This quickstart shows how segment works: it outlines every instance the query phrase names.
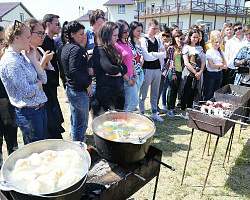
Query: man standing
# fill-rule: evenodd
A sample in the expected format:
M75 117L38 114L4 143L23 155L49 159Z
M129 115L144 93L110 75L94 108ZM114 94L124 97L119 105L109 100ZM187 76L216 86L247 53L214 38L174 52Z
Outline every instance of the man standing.
M85 41L83 42L86 44L83 44L88 52L88 54L93 54L94 44L94 35L96 32L105 21L105 14L102 10L99 9L93 10L89 16L90 25L91 27L85 31L87 36Z
M158 30L159 23L154 19L151 19L148 25L148 34L141 38L141 44L142 52L144 59L143 69L145 76L145 80L142 85L140 90L139 97L139 108L141 113L144 113L144 109L145 99L146 99L149 86L151 85L150 97L150 101L152 110L152 119L154 119L160 122L164 121L157 113L157 103L159 91L161 76L161 67L160 60L158 59L162 59L166 58L166 52L164 48L163 44L160 39L158 39L154 36L157 34Z
M204 32L204 38L205 42L208 42L208 33L205 29L206 22L205 24L204 20L200 20L202 19L198 20L194 23L198 26L198 28Z
M47 138L58 139L62 139L62 137L61 133L65 131L63 127L61 125L64 121L59 103L57 97L57 88L59 85L59 70L57 57L58 56L54 55L52 60L50 61L54 69L55 70L46 70L47 76L47 84L43 85L43 89L48 99L46 103L46 107L48 120L47 129ZM50 14L46 14L43 19L43 25L45 29L46 35L42 47L44 51L48 50L52 52L56 52L56 48L55 47L53 38L55 34L58 34L61 28L58 15Z
M246 40L242 47L239 51L234 60L234 64L239 66L242 63L246 60L250 60L250 26L249 24L244 27L243 31L246 37ZM242 74L244 75L238 74L237 74L234 85L241 85L246 87L250 87L250 73L246 74ZM245 114L246 117L249 117L250 111L249 109L246 109ZM246 105L246 107L250 108L250 99L249 99ZM242 121L247 122L249 122L249 118L247 121L246 118ZM241 126L242 129L246 129L245 125ZM248 68L249 66L250 64L248 64Z
M228 84L232 84L234 83L235 75L235 71L234 60L237 54L246 40L246 38L243 33L242 28L242 23L239 21L238 21L234 23L233 28L235 34L231 39L227 41L225 48L225 58L227 62L228 69L223 75L222 87Z

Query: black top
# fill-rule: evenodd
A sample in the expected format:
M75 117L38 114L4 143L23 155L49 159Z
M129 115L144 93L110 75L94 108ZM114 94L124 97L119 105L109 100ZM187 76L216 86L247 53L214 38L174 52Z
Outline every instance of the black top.
M160 69L161 67L159 59L158 59L154 61L144 61L143 68L144 69ZM148 50L149 54L151 52L158 52L158 42L156 38L154 43L152 43L147 37L146 39L148 43Z
M98 89L105 87L117 88L121 88L124 84L123 80L123 76L127 73L127 68L125 64L119 65L113 64L110 59L107 55L103 47L97 46L95 48L94 46L93 59L93 66L96 77L96 85ZM115 77L109 76L111 75L115 75L119 74L120 72L122 76Z
M53 51L55 53L51 61L50 61L55 70L55 71L50 70L46 70L47 76L47 84L50 85L59 86L59 71L58 62L56 54L56 49L54 44L54 40L52 39L47 35L46 36L43 43L41 47L46 52L48 50Z
M7 98L8 98L8 96L4 86L0 78L0 99Z
M66 79L66 86L67 86L72 89L78 91L86 91L87 87L89 86L91 82L91 78L89 75L87 68L87 63L88 59L86 50L84 48L77 44L65 44L63 48L61 54L61 61L65 75Z

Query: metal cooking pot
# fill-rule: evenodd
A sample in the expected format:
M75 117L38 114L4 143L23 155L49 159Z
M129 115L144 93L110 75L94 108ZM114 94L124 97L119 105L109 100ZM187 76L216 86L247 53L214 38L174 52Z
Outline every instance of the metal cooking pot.
M137 162L143 158L144 158L147 153L156 129L153 121L146 117L142 115L133 113L125 112L110 112L99 116L93 120L92 124L92 128L96 147L98 152L100 156L106 159L111 162L119 164L124 164L133 163ZM110 120L114 120L116 119L136 119L144 121L150 124L154 127L153 131L141 140L133 141L134 142L125 141L123 142L113 141L103 137L103 136L97 134L97 127L103 124L104 121Z
M16 199L21 200L41 200L47 199L60 200L72 200L72 199L76 200L81 198L84 191L85 183L86 183L88 170L86 171L86 172L78 182L71 185L61 190L57 191L53 191L53 193L45 194L31 194L19 188L9 181L8 177L8 173L13 170L14 167L17 160L21 158L25 158L29 156L33 153L40 153L46 150L64 150L69 149L77 151L79 155L83 160L84 164L86 163L88 169L89 169L91 164L91 159L89 154L86 148L86 144L84 147L84 144L81 146L77 143L65 140L57 139L49 139L47 140L43 140L31 143L22 147L11 154L5 161L2 167L1 171L1 175L2 181L0 181L0 189L6 191L10 191L12 196Z

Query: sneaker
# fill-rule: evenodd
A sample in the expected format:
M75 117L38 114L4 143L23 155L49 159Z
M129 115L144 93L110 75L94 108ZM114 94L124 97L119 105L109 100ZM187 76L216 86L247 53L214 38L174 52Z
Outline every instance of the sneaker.
M175 106L178 108L182 107L181 106L181 101L178 101L177 105Z
M167 114L169 117L174 117L175 116L172 111L168 111Z
M176 110L174 110L171 112L175 115L179 115L181 113Z
M181 117L184 119L189 119L189 116L186 115L185 117L182 113L180 116Z
M165 121L156 113L154 114L153 115L152 113L151 118L159 122Z
M168 109L166 105L163 105L163 110L167 111Z
M164 113L163 112L158 106L157 108L157 112L160 114Z

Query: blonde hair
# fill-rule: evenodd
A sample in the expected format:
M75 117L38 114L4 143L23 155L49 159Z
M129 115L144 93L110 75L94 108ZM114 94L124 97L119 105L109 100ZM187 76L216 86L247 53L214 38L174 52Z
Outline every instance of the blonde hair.
M12 44L15 38L15 36L20 36L23 32L24 29L28 27L27 26L21 22L20 22L16 20L13 22L9 23L5 30L5 40L7 45Z
M213 45L217 39L221 40L221 32L217 30L213 30L210 34L210 41L212 44ZM226 61L222 53L222 51L220 47L219 46L218 50L222 58L224 66L226 63Z

